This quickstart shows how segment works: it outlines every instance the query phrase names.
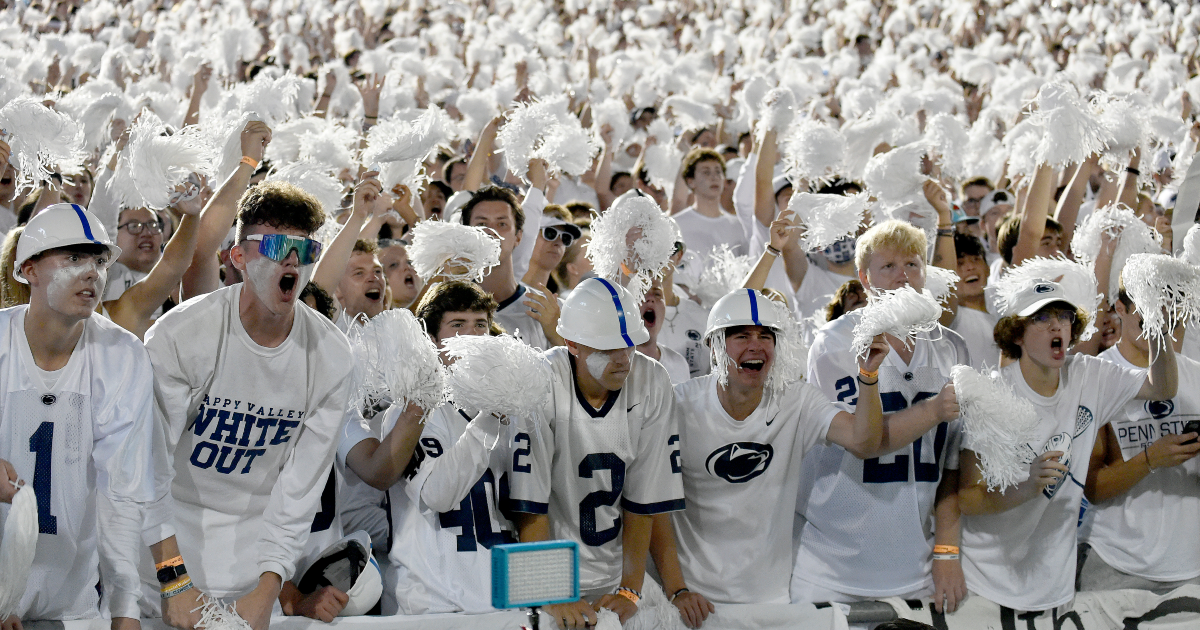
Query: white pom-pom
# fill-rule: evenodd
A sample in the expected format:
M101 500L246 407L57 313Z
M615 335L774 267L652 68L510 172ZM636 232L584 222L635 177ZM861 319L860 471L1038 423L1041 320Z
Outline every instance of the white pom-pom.
M32 485L26 484L20 488L12 499L10 508L4 525L3 536L0 540L0 572L0 619L4 619L15 613L25 592L28 578L37 548L38 527L37 501ZM9 484L9 480L3 479L0 483Z
M674 251L674 230L669 218L649 196L626 194L621 197L604 213L598 216L591 224L590 239L586 253L598 275L611 281L621 282L623 264L633 273L626 286L634 298L638 304L655 278L660 277L670 262L670 258Z
M1173 336L1176 326L1190 321L1195 322L1200 314L1200 269L1184 261L1162 254L1137 253L1129 256L1121 273L1126 291L1143 318L1142 335L1153 344L1163 344L1164 331Z
M539 145L533 153L533 157L547 162L547 169L550 176L562 173L575 177L581 176L591 169L593 161L600 151L600 147L590 131L583 128L575 116L568 116L544 131Z
M1068 300L1089 315L1089 323L1079 340L1088 340L1096 331L1094 316L1102 301L1094 274L1088 265L1062 258L1049 258L1038 257L1026 260L1019 265L1011 268L995 283L996 301L1000 317L1016 314L1017 296L1030 285L1045 281L1054 281L1062 286Z
M955 365L951 372L964 430L963 447L974 451L979 459L978 465L989 490L998 489L1001 493L1027 478L1028 470L1025 454L1039 422L1037 413L1030 401L1016 395L1010 387L1000 379L987 377L964 365Z
M534 153L543 132L558 122L558 115L555 110L561 107L565 113L566 101L565 95L545 100L536 100L527 104L518 104L507 114L507 121L496 135L505 157L507 169L524 180L528 169L528 162L534 157Z
M428 411L445 402L445 371L438 356L438 351L419 320L407 309L386 310L360 325L351 328L350 339L355 357L353 381L355 388L350 400L350 408L359 410L390 402L404 407L413 402Z
M914 143L876 155L869 160L864 175L864 180L869 192L880 200L891 201L901 201L922 195L922 188L926 178L921 172L921 161L927 149L919 143Z
M1118 240L1112 259L1109 281L1109 302L1115 301L1121 269L1131 255L1139 253L1162 253L1161 236L1137 216L1133 211L1123 204L1115 203L1094 211L1077 227L1071 245L1072 251L1080 262L1094 267L1101 248L1101 235L1105 234Z
M629 121L630 113L624 102L618 99L608 98L592 107L593 121L593 128L598 135L603 126L608 125L612 130L612 141L614 145L613 149L623 146L634 133Z
M939 162L942 172L956 180L961 180L968 176L967 150L970 144L970 138L966 128L959 120L949 114L942 113L933 117L926 126L926 145L935 153L940 156Z
M367 146L362 155L362 163L367 164L406 161L415 161L424 162L440 147L448 145L455 137L454 123L442 109L435 107L429 107L416 120L411 122L395 119L384 121L372 128L368 134Z
M233 605L225 605L215 598L205 595L202 606L199 608L200 618L195 625L196 630L251 630L251 626L237 613Z
M60 170L71 173L80 172L86 157L84 149L84 135L82 127L68 116L46 107L38 100L30 96L19 96L0 108L0 132L11 134L8 140L11 151L9 162L17 169L17 181L20 188L29 188L49 180L53 171Z
M450 279L473 280L479 283L487 271L500 263L500 240L482 227L463 225L459 223L436 221L422 221L412 229L412 243L407 250L414 269L424 282L429 282L434 276L442 275Z
M1200 266L1200 225L1192 225L1188 230L1184 238L1183 257L1186 261L1193 265Z
M702 129L716 123L716 115L713 106L682 95L673 95L663 100L663 107L677 126L686 131Z
M777 311L784 324L783 330L776 332L775 357L766 385L777 392L781 392L804 378L807 365L808 348L804 341L804 335L802 323L789 310L785 305L768 299L767 304Z
M442 351L454 361L447 370L446 386L450 400L458 407L475 411L485 411L515 419L532 417L549 400L551 375L548 363L539 351L511 335L487 336L465 335L444 339Z
M847 150L847 142L841 132L820 121L802 119L791 126L782 142L782 151L785 170L791 180L797 182L803 180L815 185L825 184L842 173Z
M703 306L710 309L720 299L741 286L756 262L751 256L735 254L727 244L722 244L712 251L705 263L698 282L692 289L695 295L700 299Z
M1086 106L1073 86L1063 82L1052 82L1043 86L1037 97L1038 109L1030 118L1031 122L1042 129L1042 136L1033 153L1033 159L1037 165L1047 164L1057 166L1083 162L1092 154L1102 151L1109 135L1091 110Z
M357 165L355 158L361 135L353 129L317 118L325 123L306 133L301 134L298 139L297 159L312 162L326 166L336 172L355 169ZM271 138L274 142L274 133Z
M802 238L802 245L807 252L820 250L856 233L862 221L868 200L867 194L863 193L845 196L840 195L803 193L794 193L789 202L788 211L795 213L805 229Z
M956 272L939 267L927 266L925 289L935 300L944 305L948 305L948 300L954 292L960 279Z
M480 90L474 90L459 95L455 102L455 107L463 116L462 124L467 135L472 138L476 138L490 120L499 113L499 108L494 95L489 92Z
M774 131L778 134L784 132L791 124L795 116L796 110L795 96L790 89L783 87L778 87L767 93L762 102L762 110L761 132Z
M601 608L597 616L596 630L622 630L622 626L618 614L607 608Z
M911 345L919 333L933 330L937 325L943 309L930 294L918 291L908 285L895 290L883 291L872 298L862 310L862 314L853 331L852 352L857 356L865 356L875 336L882 334L889 334L904 341L907 345Z
M1144 132L1141 117L1130 102L1123 98L1117 98L1104 91L1093 100L1092 107L1097 113L1101 124L1107 133L1106 144L1106 153L1114 156L1121 160L1127 160L1129 153L1138 147Z
M738 96L742 106L748 113L751 120L756 120L760 118L764 100L770 88L768 81L761 75L756 74L747 81L743 89Z
M283 181L293 184L317 199L328 217L334 217L340 212L345 191L343 184L329 172L328 168L322 165L307 161L295 161L273 170L266 179Z
M127 149L122 152L118 169L110 183L110 187L124 207L144 207L159 209L168 207L174 187L184 182L191 173L211 174L214 152L199 128L194 126L185 127L171 135L163 135L166 127L155 113L145 110L131 128Z

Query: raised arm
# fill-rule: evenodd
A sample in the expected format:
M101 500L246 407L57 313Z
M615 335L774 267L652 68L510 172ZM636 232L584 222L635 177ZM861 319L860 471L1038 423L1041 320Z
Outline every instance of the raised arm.
M957 256L954 240L954 227L949 199L945 190L937 181L930 179L923 184L923 192L926 199L937 212L938 216L938 223L933 262L934 266L954 272L957 270ZM958 299L956 293L952 291L950 296L939 320L943 326L951 326L956 316L958 308Z
M313 273L312 281L332 295L341 279L347 265L353 253L354 244L358 240L363 224L381 192L381 185L377 178L377 172L366 172L355 187L352 213L337 235L323 251Z
M1099 154L1093 154L1074 170L1066 191L1061 195L1055 211L1055 219L1062 225L1064 247L1069 248L1078 220L1078 213L1086 192L1090 176L1098 167Z
M399 413L393 427L382 440L364 439L354 446L346 455L346 465L366 483L379 490L387 490L399 480L408 466L422 431L422 421L425 411L415 404L411 404Z
M763 289L772 267L781 254L790 246L795 239L798 232L794 213L784 212L771 223L769 235L770 240L755 265L744 280L742 287L757 290Z
M1171 400L1178 392L1178 370L1176 356L1173 345L1170 341L1170 330L1163 330L1163 343L1151 342L1150 347L1151 363L1144 383L1135 398L1142 400Z
M755 218L762 225L770 225L775 217L776 209L776 202L773 184L774 167L777 157L776 132L768 130L764 133L759 144L755 168L754 207Z
M1022 214L1018 240L1013 250L1012 265L1018 265L1026 259L1035 257L1041 241L1045 234L1045 225L1050 206L1053 202L1054 170L1051 165L1040 165L1037 170L1029 189Z
M487 181L491 162L491 158L495 150L495 143L498 130L504 119L503 115L497 115L490 120L481 131L477 144L467 164L467 168L463 183L463 190L475 192Z

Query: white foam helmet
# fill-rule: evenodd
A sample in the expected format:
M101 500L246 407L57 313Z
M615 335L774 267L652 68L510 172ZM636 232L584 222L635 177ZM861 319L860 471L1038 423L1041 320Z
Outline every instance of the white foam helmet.
M752 289L740 288L719 299L710 311L705 332L705 338L719 330L737 326L765 326L777 332L784 330L786 313L767 297Z
M649 335L633 297L626 288L601 278L590 278L580 283L571 293L563 305L556 330L565 339L598 350L612 350L631 347L647 342Z
M28 280L19 272L23 263L38 254L51 249L82 244L95 244L107 246L111 252L110 260L114 261L121 256L121 250L109 236L101 221L93 214L80 205L61 203L49 206L31 219L26 225L17 244L13 275L17 281L28 284Z
M346 536L323 551L318 558L305 572L298 585L302 592L311 592L325 585L331 585L347 594L349 600L338 616L356 616L365 614L372 609L380 599L382 592L382 578L380 569L372 554L372 547L369 535L361 530Z

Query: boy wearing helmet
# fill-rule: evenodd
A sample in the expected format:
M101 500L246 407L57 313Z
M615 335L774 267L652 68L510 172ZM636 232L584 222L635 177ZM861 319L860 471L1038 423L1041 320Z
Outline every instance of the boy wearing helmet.
M153 372L147 352L135 336L95 313L104 291L108 267L121 253L95 215L75 204L55 204L30 220L17 244L14 279L30 286L30 304L0 310L0 382L7 384L0 391L0 502L10 503L20 485L28 484L37 494L37 544L30 575L13 617L0 620L5 628L21 628L21 621L101 617L97 584L102 584L112 628L139 628L137 560L141 543L143 506L161 498L168 488L156 483L153 452L157 445L153 406ZM164 576L162 609L168 623L188 628L200 618L192 611L201 592L190 587L182 561ZM173 535L152 537L151 555L157 563L179 555Z
M662 365L634 350L649 339L632 295L625 288L598 277L580 283L565 302L557 330L568 344L545 353L555 373L551 399L534 421L539 423L514 437L510 507L517 515L521 542L566 538L580 543L580 602L546 607L563 628L580 628L597 622L595 610L609 607L623 622L637 613L654 515L684 509L671 381Z

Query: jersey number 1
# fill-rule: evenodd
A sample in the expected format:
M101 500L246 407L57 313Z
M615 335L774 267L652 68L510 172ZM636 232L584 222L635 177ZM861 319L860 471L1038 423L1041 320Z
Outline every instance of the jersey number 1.
M29 450L35 454L35 471L32 485L36 495L38 511L39 534L57 535L57 518L51 514L51 498L52 458L54 426L53 422L43 422L29 439Z

